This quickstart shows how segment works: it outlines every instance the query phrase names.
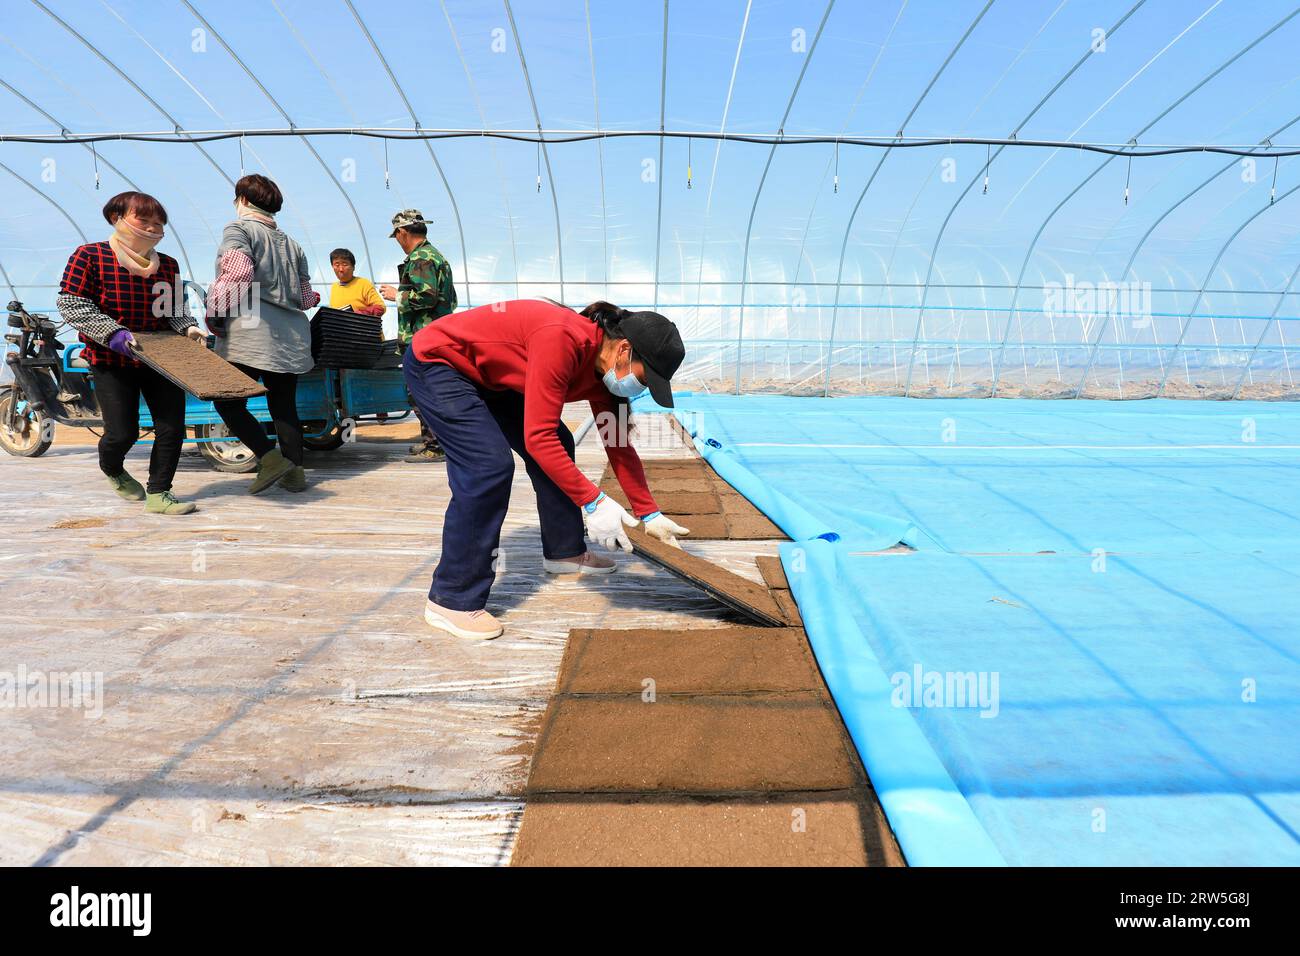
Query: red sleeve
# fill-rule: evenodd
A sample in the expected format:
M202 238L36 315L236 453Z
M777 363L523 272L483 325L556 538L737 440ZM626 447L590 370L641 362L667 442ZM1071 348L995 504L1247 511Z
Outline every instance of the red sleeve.
M638 518L660 510L650 492L642 463L637 452L630 442L627 423L630 410L624 412L624 421L618 421L618 406L611 397L589 400L591 411L596 420L595 428L600 436L612 468L620 486L626 494L633 514Z
M542 469L575 504L584 505L598 497L599 489L585 477L570 458L558 435L566 393L581 361L581 356L573 337L560 325L542 327L532 334L526 342L528 352L525 377L523 433L525 448Z
M101 287L97 259L90 246L84 245L77 248L69 259L62 277L60 287L61 293L82 297L98 303L100 299Z
M300 286L301 297L303 304L303 309L309 309L318 305L321 300L320 294L313 290L309 279L300 279Z
M206 316L211 317L226 316L234 306L243 300L245 291L252 281L255 270L254 263L248 255L238 249L230 248L223 254L220 264L220 272L208 291L206 301Z

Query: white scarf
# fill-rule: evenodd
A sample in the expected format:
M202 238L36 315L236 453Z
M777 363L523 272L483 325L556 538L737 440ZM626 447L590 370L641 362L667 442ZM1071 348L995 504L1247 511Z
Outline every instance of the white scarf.
M163 239L164 232L153 233L136 228L126 221L125 217L119 217L114 224L114 230L108 240L119 264L131 274L143 277L150 277L158 271L160 259L154 247Z
M241 219L250 219L261 222L271 228L278 228L273 214L261 208L250 203L246 199L241 199L236 202L237 217Z

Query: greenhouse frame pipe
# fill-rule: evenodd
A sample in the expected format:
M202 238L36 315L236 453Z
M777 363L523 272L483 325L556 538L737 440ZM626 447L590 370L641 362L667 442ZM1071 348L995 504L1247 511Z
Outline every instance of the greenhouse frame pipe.
M1244 384L1254 359L1262 344L1269 330L1275 322L1277 314L1280 310L1296 279L1300 274L1300 264L1298 264L1278 298L1278 302L1269 318L1265 323L1260 335L1247 358L1245 366L1230 398L1235 400Z
M1267 281L1257 267L1252 263L1246 263L1245 268L1253 274L1258 283L1261 287L1265 286ZM1274 309L1270 311L1270 315L1269 320L1266 320L1266 324L1272 324L1272 319L1274 319L1284 303L1287 294L1284 290L1279 301ZM1245 384L1254 384L1253 379L1253 365L1248 365L1244 372L1244 376ZM1279 335L1279 347L1284 346L1284 338L1280 324L1278 327ZM1252 348L1252 351L1262 350L1262 336L1256 346ZM1243 322L1245 316L1240 314L1237 318L1239 325Z
M26 186L33 192L55 207L73 227L80 237L83 244L89 243L89 239L76 221L71 215L61 204L18 173L2 162L0 162L0 168Z
M1069 0L1061 0L1057 6L1034 34L1018 52L1016 56L1002 72L995 83L988 89L968 115L964 123L969 123L977 116L984 105L1011 72L1024 58L1033 44L1039 40L1064 7L1069 4ZM897 230L891 251L886 275L892 270L901 242L915 210L931 181L935 172L939 170L943 161L942 157L936 161L929 174L924 176Z
M359 121L353 109L319 61L291 19L284 11L277 0L269 1L303 51L339 102L341 108L349 114L354 121ZM285 196L285 206L290 208L298 220L311 252L311 260L319 262L319 255L305 219L298 211L290 196ZM241 141L240 150L247 148L249 152L263 167L272 179L276 180L275 173L260 155L247 142ZM378 147L371 145L375 159L379 160ZM332 283L332 279L323 279L321 285Z
M41 115L51 123L61 129L66 128L63 124L27 96L0 77L0 85ZM124 182L136 191L142 191L137 183L125 174L115 165L105 157L101 156L88 145L84 147L98 160L102 160L105 166L113 172ZM173 230L173 235L178 245L187 272L192 281L195 275L187 251L178 231Z
M664 171L663 167L664 143L666 96L666 76L668 41L669 0L663 0L663 31L662 46L660 116L658 144L658 163L656 167L657 195L653 298L652 308L658 308L661 249L662 214Z
M180 142L191 142L227 183L233 187L234 183L212 156L198 143L193 143L173 116L169 113L115 63L91 43L69 24L38 0L32 0L33 4L47 14L112 70L143 98L158 112L172 124L175 134L181 137Z
M520 285L518 249L513 212L495 141L491 142L491 150L500 185L510 239L516 297L519 293ZM486 115L472 73L463 52L459 37L444 0L438 0L444 16L473 99L483 125L487 125ZM468 272L466 268L464 284L468 290L475 283L468 278ZM462 237L462 249L464 244ZM496 284L489 282L484 284Z
M1138 255L1148 239L1159 225L1179 207L1215 180L1238 164L1238 160L1234 159L1207 178L1166 209L1150 226L1139 240L1119 276L1121 282L1126 280ZM1089 358L1073 397L1079 398L1086 384L1087 377L1091 371L1102 340L1112 317L1108 311L1090 351ZM1265 141L1300 121L1300 114L1281 127L1268 136Z
M110 141L192 144L243 138L325 136L366 137L399 141L494 138L532 144L566 145L616 138L658 138L702 140L772 146L842 145L886 150L980 145L1016 148L1067 150L1141 159L1183 154L1212 154L1267 158L1300 156L1300 145L1275 145L1261 152L1257 145L1202 143L1153 144L1135 148L1131 143L1117 144L1064 140L958 136L888 137L866 135L729 133L693 130L597 130L547 129L515 130L472 128L340 126L310 127L292 125L285 127L186 129L178 126L171 130L94 132L49 134L0 134L0 142L71 144Z
M1156 393L1156 397L1162 396L1174 363L1181 352L1187 331L1208 285L1224 254L1242 231L1263 213L1274 208L1291 195L1300 190L1300 183L1280 195L1272 202L1259 208L1238 226L1223 244L1206 274L1202 287L1190 311L1181 325L1179 337L1174 344L1173 351Z
M399 82L368 27L358 13L351 0L344 0L355 21L364 34L372 50L380 62L402 101L412 121L418 129L421 125L404 90ZM468 283L468 262L469 256L465 241L463 226L457 202L444 171L428 139L424 139L423 142L449 198L456 223L462 252L462 269L464 281ZM466 291L466 305L471 306L468 285Z
M716 140L715 155L711 171L705 209L702 223L696 285L696 311L701 307L702 297L702 278L704 266L706 243L713 192L723 139ZM739 64L743 50L753 0L746 0L746 5L734 58L719 128L719 134L724 134L734 91L734 86Z
M911 0L902 0L889 31L880 45L873 60L871 68L864 80L840 130L841 134L845 131L880 63L891 42L896 29ZM797 284L801 269L807 242L818 203L827 178L831 173L836 153L832 153L827 162L826 168L814 194L801 239L799 255L796 259L796 270L794 280ZM883 275L890 274L887 267Z
M963 200L983 174L1007 146L999 146L998 150L987 159L982 171L973 177L949 210L943 221L932 245L925 283L922 288L921 305L903 395L909 394L921 321L928 296L931 281L933 265L948 224ZM1015 127L1007 139L1015 140L1021 130L1085 63L1091 58L1095 51L1090 43L1088 50L1056 82ZM1106 36L1111 38L1145 4L1146 0L1138 0L1119 20L1106 31ZM996 394L997 377L1002 357L1001 352L994 372L992 392ZM1022 266L1021 280L1025 270ZM1008 333L1011 326L1008 319Z
M16 288L2 262L0 262L0 276L3 276L4 281L10 290L11 300L15 301L19 299Z
M778 145L773 142L755 193L746 230L740 274L740 304L738 316L737 348L735 384L736 394L740 394L741 364L745 311L745 296L748 274L748 258L752 235L752 230L756 210ZM814 55L828 18L834 6L835 0L829 0L811 44L808 49L778 129L777 138L781 138L806 73Z
M1013 294L1002 345L999 350L998 368L993 379L991 397L997 393L1006 337L1009 333L1020 291L1020 284L1040 237L1060 209L1113 161L1116 156L1109 156L1069 193L1061 199L1044 220L1035 234L1026 252L1016 290ZM1204 77L1135 133L1130 141L1134 142L1238 60L1274 33L1300 13L1299 7L1237 52Z
M837 270L836 286L832 306L831 328L827 344L827 358L823 390L823 397L828 396L835 336L840 300L840 286L847 246L856 217L867 193L893 148L889 146L882 154L856 201L845 228ZM993 0L988 0L950 51L914 104L898 129L897 138L902 138L906 127L929 94L940 77L993 4Z
M503 0L514 40L519 61L535 119L539 138L539 145L546 167L555 220L557 251L557 262L560 292L560 302L565 300L565 288L562 231L558 201L553 174L545 141L541 138L542 130L540 115L513 13L509 0Z
M291 129L296 129L296 125L290 116L257 76L225 40L223 36L199 13L189 0L180 1L199 22L221 45L226 52L253 82L289 125ZM298 133L298 137L317 161L330 180L335 186L349 208L359 230L369 270L374 275L374 268L363 224L351 198L320 155L305 136Z
M109 5L105 0L100 0L106 8L141 42L157 57L193 92L197 95L214 114L219 119L223 118L202 93L172 62L168 60L155 48L136 30ZM215 234L199 206L181 185L179 189L196 213L216 246L218 241ZM305 220L298 215L295 204L291 198L286 197L285 202L286 207L298 217L305 237L314 259L316 250ZM182 130L179 125L173 121L175 133L183 138L171 141L186 143L197 142L195 138ZM249 144L248 149L251 155L266 169L268 173L274 176L274 172ZM233 187L234 182L216 162L208 158L229 185ZM131 140L131 136L122 136L111 137L120 142L124 140ZM69 142L94 142L94 140L79 140L73 137ZM130 82L129 78L124 78Z
M606 284L609 284L609 258L607 209L603 146L603 138L597 140L598 166L602 216L601 220L602 230L602 273ZM594 40L591 19L590 0L584 0L585 18L587 33L589 58L591 69L594 114L596 131L600 131L599 99L594 51ZM513 222L511 226L513 239Z

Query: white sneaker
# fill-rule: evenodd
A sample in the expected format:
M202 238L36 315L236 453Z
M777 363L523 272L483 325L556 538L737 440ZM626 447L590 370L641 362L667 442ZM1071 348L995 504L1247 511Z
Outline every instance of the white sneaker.
M543 558L543 566L546 573L553 574L606 574L613 573L616 568L616 563L612 558L597 554L591 551L587 551L583 554L572 558L555 560Z
M426 604L424 615L426 623L435 628L446 631L462 638L484 640L494 639L503 633L504 627L488 612L482 609L468 612L458 611L443 607L430 600Z

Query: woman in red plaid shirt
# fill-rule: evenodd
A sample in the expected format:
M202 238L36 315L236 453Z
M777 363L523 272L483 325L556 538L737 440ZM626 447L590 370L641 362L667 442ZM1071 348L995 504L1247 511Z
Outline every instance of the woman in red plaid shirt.
M164 233L168 215L156 198L133 190L115 196L102 208L105 219L115 229L107 241L80 245L71 256L63 274L57 305L65 321L80 334L91 367L104 430L98 446L99 464L116 494L129 501L146 501L146 512L167 515L189 514L195 510L193 502L181 502L170 492L185 435L185 392L134 357L132 333L170 329L199 340L205 337L185 308L176 260L154 250ZM125 456L139 439L139 403L143 396L153 420L154 442L151 453L147 489L124 470Z

